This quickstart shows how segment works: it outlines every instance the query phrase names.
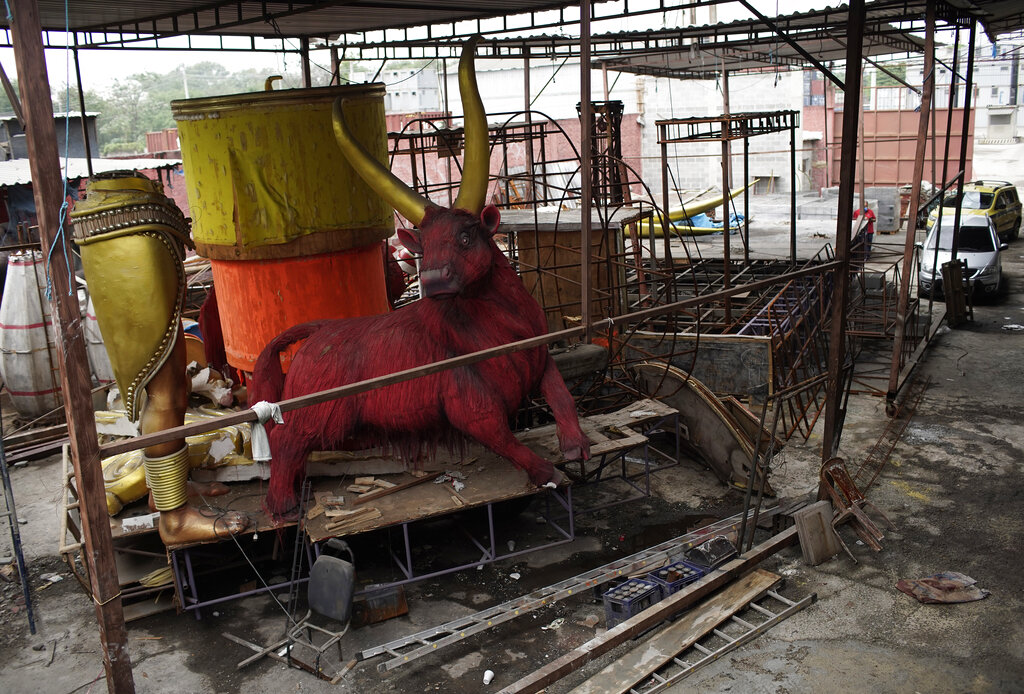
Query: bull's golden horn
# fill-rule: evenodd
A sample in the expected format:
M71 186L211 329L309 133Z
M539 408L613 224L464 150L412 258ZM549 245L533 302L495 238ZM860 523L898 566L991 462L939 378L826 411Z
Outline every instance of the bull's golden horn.
M464 113L464 136L465 140L462 179L458 195L452 207L478 213L483 209L489 182L489 140L487 120L477 83L474 65L475 48L480 36L473 36L464 45L459 65L459 85Z
M354 138L345 120L342 109L343 96L334 101L332 113L333 127L338 144L347 160L369 187L377 193L405 218L415 225L421 224L426 208L432 205L430 201L413 190L393 174L366 150L364 146Z

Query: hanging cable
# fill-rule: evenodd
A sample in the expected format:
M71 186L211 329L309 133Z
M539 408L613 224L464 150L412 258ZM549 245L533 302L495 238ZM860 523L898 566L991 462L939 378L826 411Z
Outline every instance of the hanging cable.
M66 45L65 50L66 65L65 82L65 107L64 120L65 128L64 151L63 199L59 212L58 228L53 242L48 250L46 270L46 296L49 301L53 300L50 270L54 248L59 245L63 253L68 275L68 296L71 296L75 286L72 265L69 259L64 231L69 208L68 199L69 195L68 184L69 163L70 89L70 64L71 48L70 44L68 0L64 0L65 32Z

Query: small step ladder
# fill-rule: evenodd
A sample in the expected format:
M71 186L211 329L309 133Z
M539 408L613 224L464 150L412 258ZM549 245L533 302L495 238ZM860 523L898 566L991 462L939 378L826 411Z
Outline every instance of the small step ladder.
M679 682L700 668L717 660L727 653L747 643L817 600L815 593L795 602L772 590L768 590L763 596L749 603L725 622L688 648L678 654L644 681L629 690L630 694L656 694ZM777 603L783 607L778 613L769 608L769 604L778 609Z

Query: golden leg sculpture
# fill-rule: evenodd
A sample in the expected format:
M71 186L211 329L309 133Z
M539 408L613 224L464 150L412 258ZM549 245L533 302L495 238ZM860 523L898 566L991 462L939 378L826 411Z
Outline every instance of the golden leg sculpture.
M244 515L233 512L217 513L188 504L188 451L184 438L148 447L144 451L144 461L154 509L160 511L159 528L161 538L166 545L190 544L228 536L244 530L249 521ZM185 379L185 350L180 325L175 345L165 362L145 387L147 397L140 419L140 433L146 434L178 426L184 421L184 414L187 408L188 395Z
M78 243L97 318L129 417L138 417L142 435L182 425L188 402L184 340L180 321L184 298L183 244L188 242L188 223L171 200L162 195L162 186L142 176L117 174L92 178L85 198L71 215L75 222L75 238ZM165 545L180 545L214 540L239 532L249 524L246 516L236 512L213 513L188 504L189 451L183 438L145 448L143 462L154 508L160 512L159 533Z

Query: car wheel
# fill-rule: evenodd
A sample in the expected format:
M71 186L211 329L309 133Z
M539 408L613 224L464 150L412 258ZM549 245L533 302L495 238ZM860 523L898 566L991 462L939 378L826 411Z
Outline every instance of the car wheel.
M1016 240L1019 236L1020 229L1022 221L1021 219L1018 219L1015 224L1011 232L1010 236L1010 240Z

